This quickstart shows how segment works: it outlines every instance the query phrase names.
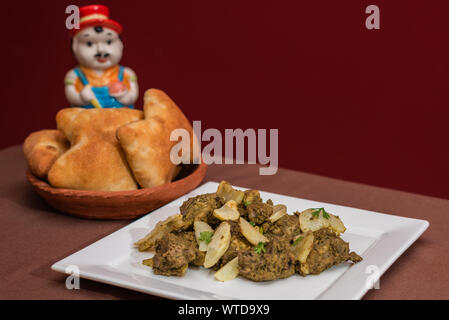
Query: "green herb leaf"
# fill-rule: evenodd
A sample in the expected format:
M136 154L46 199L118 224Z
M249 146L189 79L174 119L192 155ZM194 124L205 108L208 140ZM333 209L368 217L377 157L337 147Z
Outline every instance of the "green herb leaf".
M248 222L254 227L257 225L252 221Z
M255 250L257 254L265 253L266 251L265 246L264 248L264 244L263 242L259 242L254 248L254 250Z
M209 244L213 235L213 232L203 231L205 232L201 232L200 235L199 239L200 241L204 241L207 244Z
M321 208L317 208L319 209L314 209L313 213L312 211L312 216L317 217L318 217L321 210Z
M263 227L261 225L259 228L259 232L263 235L264 231Z
M251 203L252 205L252 201L244 201L243 203L245 207L248 207Z
M312 211L312 216L317 217L319 217L320 212L323 212L323 217L327 219L331 218L330 217L328 212L323 208L315 208L313 212Z
M292 246L296 246L304 237L300 236L292 243Z

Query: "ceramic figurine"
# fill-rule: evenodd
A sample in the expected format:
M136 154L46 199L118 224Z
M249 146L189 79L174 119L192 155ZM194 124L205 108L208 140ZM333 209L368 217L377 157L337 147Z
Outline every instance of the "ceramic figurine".
M137 79L134 71L129 68L119 65L123 51L123 44L119 36L123 27L117 22L109 19L109 9L102 5L88 5L80 8L80 28L70 30L72 41L72 51L80 66L69 71L65 78L65 92L67 99L72 106L88 108L113 108L128 107L132 108L138 96L138 88Z

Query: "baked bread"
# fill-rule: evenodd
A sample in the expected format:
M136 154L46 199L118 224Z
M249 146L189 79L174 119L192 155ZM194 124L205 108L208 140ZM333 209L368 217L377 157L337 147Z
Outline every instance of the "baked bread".
M126 108L112 109L97 109L67 108L59 111L56 117L57 126L71 143L71 148L55 161L48 174L48 180L53 187L83 190L112 191L135 190L138 186L128 166L122 150L116 138L116 132L117 128L130 122L139 120L143 118L143 111Z
M190 150L190 152L182 155L182 163L188 164L195 163L199 163L200 154L198 154L199 148L198 140L194 132L190 122L181 110L167 94L161 90L157 89L148 89L144 95L144 119L152 119L159 116L164 122L166 127L169 129L170 133L176 129L185 129L189 134L190 139L186 141L186 143L180 145L183 150ZM171 143L174 145L181 141L181 138Z
M31 133L26 139L23 146L23 151L30 170L35 176L41 179L47 179L47 175L51 167L59 156L60 157L69 147L69 142L61 131L57 130L41 130L36 132Z
M184 150L190 147L190 152L183 156L182 163L192 163L194 159L193 152L193 143L197 140L194 136L192 127L189 121L169 96L162 91L157 89L150 89L145 92L144 99L144 111L145 119L124 125L117 130L117 137L126 155L127 160L138 183L142 188L147 188L169 183L176 175L180 169L179 165L173 163L170 158L170 152L172 148L179 141L170 141L170 136L173 130L178 128L187 130L189 134L189 139L185 141Z

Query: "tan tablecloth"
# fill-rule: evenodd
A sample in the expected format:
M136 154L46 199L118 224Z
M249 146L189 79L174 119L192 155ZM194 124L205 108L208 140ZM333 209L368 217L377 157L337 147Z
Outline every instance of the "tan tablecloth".
M155 297L95 282L81 279L81 290L66 290L65 285L65 276L52 271L50 267L53 263L130 223L130 221L97 221L85 220L64 215L56 212L44 203L28 184L24 174L26 167L20 147L16 146L0 151L0 299L155 299ZM435 198L363 185L284 169L280 169L276 176L258 176L258 166L250 165L210 166L205 181L218 181L225 179L236 185L293 196L306 198L403 216L428 220L431 226L390 268L380 279L380 290L370 290L364 299L449 299L449 274L446 269L449 264L449 200Z

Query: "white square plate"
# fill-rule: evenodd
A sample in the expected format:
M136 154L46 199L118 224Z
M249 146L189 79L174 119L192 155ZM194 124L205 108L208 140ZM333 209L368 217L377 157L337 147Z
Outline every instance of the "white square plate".
M285 279L268 282L253 282L240 277L234 280L223 283L215 280L212 271L201 268L189 268L184 277L166 277L153 274L152 269L142 264L142 260L151 257L152 253L140 252L133 247L133 243L147 234L157 222L179 212L179 207L187 198L205 193L215 192L218 184L214 182L208 182L182 197L160 208L119 230L58 262L51 266L53 270L64 273L70 273L70 266L77 266L80 277L159 296L177 299L349 299L359 299L366 293L373 278L382 275L387 269L430 225L427 221L401 217L270 193L260 191L264 201L272 199L274 203L281 203L286 205L290 214L297 210L301 211L307 208L325 207L328 211L340 216L348 230L341 237L350 243L350 251L355 251L363 257L363 261L355 265L343 264L331 268L316 276L301 277L297 274Z

